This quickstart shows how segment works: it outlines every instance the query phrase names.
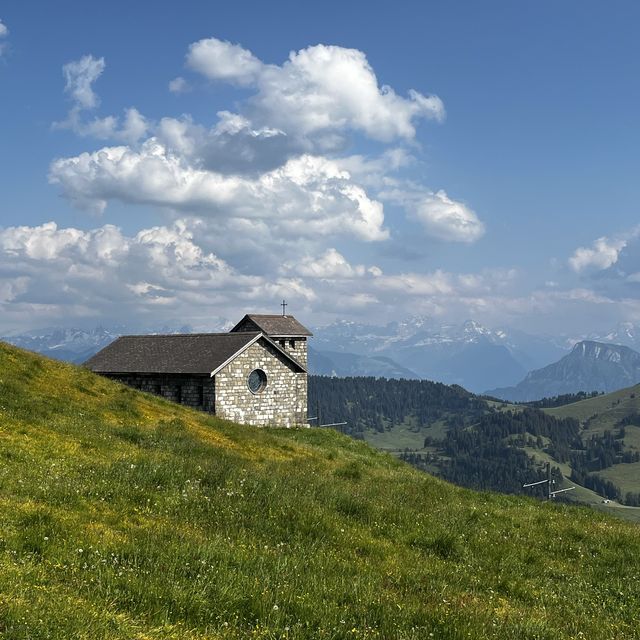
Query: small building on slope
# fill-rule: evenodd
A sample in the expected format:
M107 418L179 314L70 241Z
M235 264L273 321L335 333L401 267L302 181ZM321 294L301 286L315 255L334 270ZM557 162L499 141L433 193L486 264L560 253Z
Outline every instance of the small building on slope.
M292 426L307 423L307 339L313 335L291 315L261 315L247 314L229 333L151 335L121 336L84 363L90 370L140 390L156 394L173 401L241 423L263 426L271 425Z

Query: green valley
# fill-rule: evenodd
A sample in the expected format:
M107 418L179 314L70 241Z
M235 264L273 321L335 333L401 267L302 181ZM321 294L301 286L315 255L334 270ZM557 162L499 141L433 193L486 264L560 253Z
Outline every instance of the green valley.
M512 493L544 494L544 487L523 489L523 484L543 479L546 462L552 463L555 489L577 487L562 495L562 499L586 503L636 521L640 517L640 470L640 389L634 387L605 395L585 393L546 399L529 405L508 403L473 395L459 387L426 381L359 378L332 379L313 377L310 382L311 397L323 407L328 419L334 422L346 420L349 433L422 469L463 486Z

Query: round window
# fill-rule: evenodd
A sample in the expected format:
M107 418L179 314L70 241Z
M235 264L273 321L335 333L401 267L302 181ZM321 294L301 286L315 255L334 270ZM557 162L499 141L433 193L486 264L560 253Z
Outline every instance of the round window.
M248 380L248 386L251 392L255 394L262 392L266 386L267 382L265 371L258 369L252 371L249 375Z

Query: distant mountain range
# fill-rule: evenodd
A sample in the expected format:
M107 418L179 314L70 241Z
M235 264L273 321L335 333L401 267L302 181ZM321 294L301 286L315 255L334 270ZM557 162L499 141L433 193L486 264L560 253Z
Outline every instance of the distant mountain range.
M377 356L370 357L351 353L328 351L318 351L309 346L309 369L311 374L337 377L360 376L368 376L401 379L420 379L419 375L412 371L403 367L389 357Z
M400 368L414 373L414 377L435 380L450 384L458 384L476 393L485 390L490 379L494 387L515 384L529 370L549 363L566 353L566 346L560 341L528 335L521 332L487 328L472 320L460 324L436 323L427 318L417 316L403 321L379 326L342 321L317 329L313 341L314 349L321 353L326 351L388 359Z
M37 331L1 338L13 345L39 353L55 359L72 362L78 364L83 362L115 339L125 331L99 327L91 330L87 330L75 328L48 328Z
M616 328L609 331L597 333L592 333L584 337L584 339L598 342L618 344L630 347L640 352L640 326L630 322L622 322L617 325Z
M530 401L569 393L597 391L610 392L640 383L640 354L629 347L593 341L579 341L573 348L571 352L556 362L540 369L532 371L517 385L510 387L493 389L485 392L489 395L510 401Z
M461 386L476 393L507 390L518 387L530 375L565 356L574 345L584 340L606 343L618 343L640 350L640 327L630 323L622 323L612 330L580 337L557 337L535 336L511 329L488 328L471 319L461 324L435 322L432 318L417 316L381 326L342 320L313 330L315 335L310 344L309 361L310 373L342 377L360 375L393 378L428 379ZM58 359L81 363L123 333L165 333L190 331L190 327L164 327L144 330L121 326L87 330L52 328L10 336L3 339L18 346ZM220 330L225 320L217 318L215 329ZM596 388L579 386L576 390L590 391ZM590 377L582 376L579 385L586 384Z
M190 327L184 326L177 329L165 327L153 330L137 331L125 326L107 328L99 327L89 330L77 328L60 328L56 327L43 329L0 338L6 342L22 348L42 354L48 357L78 364L82 363L121 335L140 333L187 333L191 331Z

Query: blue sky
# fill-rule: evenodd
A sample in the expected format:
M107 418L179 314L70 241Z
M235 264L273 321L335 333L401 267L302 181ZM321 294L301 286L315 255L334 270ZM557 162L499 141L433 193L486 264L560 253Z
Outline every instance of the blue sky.
M141 324L178 323L205 329L245 311L277 311L280 298L287 297L291 311L313 325L343 318L382 322L416 313L451 322L473 318L492 326L511 326L535 332L579 334L639 318L640 255L638 246L640 47L635 30L640 14L638 3L554 2L402 2L296 3L112 2L94 7L81 2L29 3L7 1L0 8L0 181L3 197L0 220L0 330L13 331L47 325L92 325L117 321Z

